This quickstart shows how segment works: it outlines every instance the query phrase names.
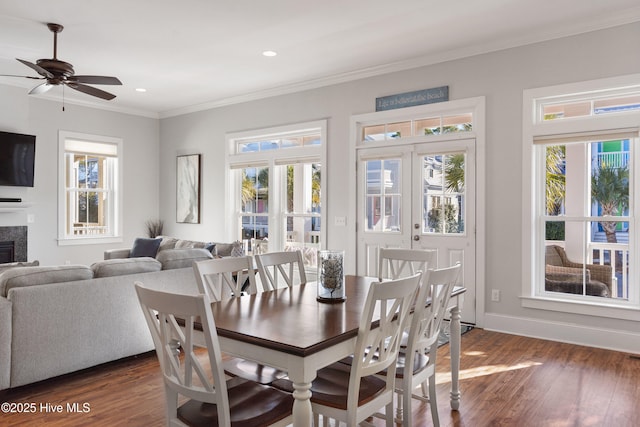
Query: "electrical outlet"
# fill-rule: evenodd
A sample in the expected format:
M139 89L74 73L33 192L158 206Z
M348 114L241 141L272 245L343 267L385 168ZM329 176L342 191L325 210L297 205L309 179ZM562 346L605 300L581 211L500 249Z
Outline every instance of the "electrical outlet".
M498 289L492 289L491 298L491 300L495 302L499 302L500 300L500 290Z

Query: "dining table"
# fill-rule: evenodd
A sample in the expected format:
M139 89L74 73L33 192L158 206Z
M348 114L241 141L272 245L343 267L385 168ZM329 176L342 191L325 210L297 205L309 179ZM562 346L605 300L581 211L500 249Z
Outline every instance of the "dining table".
M317 300L317 284L312 282L305 284L233 298L212 303L212 311L222 352L286 371L294 386L293 427L312 426L311 385L318 370L352 354L354 350L360 321L369 287L378 278L362 276L346 275L345 280L345 299L340 302L321 302ZM450 400L452 409L459 410L461 395L459 389L460 332L450 333L451 384ZM460 331L460 319L465 287L454 287L448 309L450 313L451 331Z

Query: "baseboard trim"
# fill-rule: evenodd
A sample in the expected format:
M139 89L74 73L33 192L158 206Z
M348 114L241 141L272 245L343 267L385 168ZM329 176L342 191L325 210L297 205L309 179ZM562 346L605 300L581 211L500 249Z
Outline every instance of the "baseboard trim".
M557 322L552 322L536 319L507 316L493 313L484 313L483 329L499 332L561 342L599 348L607 349L635 354L640 354L640 333L635 333L599 328L587 327L580 325Z

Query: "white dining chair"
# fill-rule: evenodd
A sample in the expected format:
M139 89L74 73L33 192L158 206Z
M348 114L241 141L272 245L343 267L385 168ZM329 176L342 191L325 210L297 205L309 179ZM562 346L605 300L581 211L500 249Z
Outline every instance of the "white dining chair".
M292 251L272 252L261 254L255 256L256 262L264 290L274 290L285 285L288 287L304 284L307 282L303 258L301 250Z
M386 426L393 426L393 409L396 361L402 333L422 277L422 272L402 279L372 283L368 292L360 322L351 366L338 362L319 370L310 390L312 408L317 422L320 415L325 420L332 419L344 422L349 426L355 426L364 421L384 407L386 415ZM292 391L293 387L290 381L284 379L275 381L273 385L286 391ZM380 379L374 374L387 368L391 376L386 379ZM376 315L380 315L379 325L372 324Z
M154 343L162 372L166 403L166 420L168 426L193 426L208 425L229 427L233 425L262 426L284 426L291 423L293 402L292 396L274 388L236 377L227 380L221 365L221 351L209 300L206 294L192 295L173 294L145 288L141 282L135 282L135 289ZM196 323L200 325L206 342L206 355L202 355L202 349L196 353L194 334ZM178 355L172 345L176 338L182 351ZM185 327L181 327L178 321L184 321Z
M257 290L255 276L256 271L253 262L253 258L249 256L242 257L228 257L198 261L193 263L193 267L199 291L207 295L211 301L219 301L248 294L255 294ZM269 384L276 379L286 376L286 372L274 368L239 358L229 356L224 359L223 363L225 371L229 374L238 376L265 384Z
M218 301L232 297L241 295L244 287L244 292L248 294L255 294L257 290L255 276L256 272L254 266L252 256L243 256L241 257L227 257L197 261L193 263L193 267L199 291L207 294L212 301Z
M435 250L410 249L398 248L380 248L378 256L378 280L389 279L396 279L415 274L419 271L425 272L429 268L434 268L437 254Z
M396 413L396 422L402 422L403 426L412 426L412 397L429 403L434 427L439 425L439 420L436 395L436 360L438 344L438 339L453 287L457 282L461 267L459 263L455 266L427 271L416 298L415 309L411 318L406 348L401 348L398 357L395 372L395 378L397 398ZM377 374L381 379L385 379L392 374L390 369ZM417 394L413 392L419 384L423 394Z

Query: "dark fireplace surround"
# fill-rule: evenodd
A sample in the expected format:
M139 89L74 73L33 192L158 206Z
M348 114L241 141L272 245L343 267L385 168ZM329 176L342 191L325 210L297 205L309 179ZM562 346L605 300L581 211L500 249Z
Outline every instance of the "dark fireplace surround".
M0 228L0 263L19 262L24 262L28 261L27 256L27 226L4 226Z

